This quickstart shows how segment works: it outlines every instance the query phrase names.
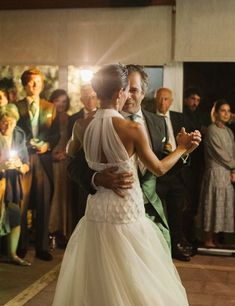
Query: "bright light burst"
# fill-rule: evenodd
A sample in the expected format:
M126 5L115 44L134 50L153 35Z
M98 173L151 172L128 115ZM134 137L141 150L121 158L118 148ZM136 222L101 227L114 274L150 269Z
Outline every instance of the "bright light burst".
M9 158L12 159L16 158L17 156L17 151L15 150L10 150L9 154Z
M80 74L82 82L90 82L93 76L93 71L89 69L81 69L80 72Z

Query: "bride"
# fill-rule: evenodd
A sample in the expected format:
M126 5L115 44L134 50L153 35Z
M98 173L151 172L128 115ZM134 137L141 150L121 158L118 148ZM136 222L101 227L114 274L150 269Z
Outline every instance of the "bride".
M63 260L53 303L54 306L161 306L183 306L188 305L186 294L172 261L169 249L158 227L149 219L145 215L143 200L137 173L137 155L148 169L158 176L164 174L178 161L180 157L196 145L193 140L193 133L187 134L183 129L177 138L178 146L174 152L160 161L151 150L145 132L140 124L132 121L124 120L118 111L121 110L129 94L128 76L126 67L121 65L109 65L100 69L95 75L92 81L92 85L101 103L101 107L92 118L78 120L80 141L84 148L85 154L90 168L99 171L112 166L118 166L119 171L132 171L134 175L133 189L127 189L124 199L120 197L111 190L99 187L95 195L89 196L85 215L80 221L73 233L68 244Z

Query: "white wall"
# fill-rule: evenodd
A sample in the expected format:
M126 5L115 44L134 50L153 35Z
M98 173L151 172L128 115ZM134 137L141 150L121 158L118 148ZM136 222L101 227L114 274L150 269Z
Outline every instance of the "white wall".
M174 46L175 46L175 56L174 60L179 61L197 61L220 62L235 62L235 0L176 0L176 38Z
M135 8L116 8L84 9L0 11L0 65L32 65L49 64L64 67L68 65L86 66L93 65L100 65L112 62L135 63L152 66L164 65L164 86L168 86L173 90L175 97L174 109L181 110L181 105L183 72L182 61L235 61L235 0L176 0L176 14L174 19L171 6L154 6ZM63 68L60 78L60 82L65 88L66 78L66 69Z
M172 90L173 98L173 102L171 106L171 110L182 112L183 92L183 64L179 62L173 62L166 65L164 67L163 82L163 86Z
M112 9L108 8L92 9L36 10L0 11L0 65L29 65L38 65L42 64L61 65L99 65L112 62L135 63L146 65L161 65L171 60L171 6L149 6L151 7L131 8L118 8Z

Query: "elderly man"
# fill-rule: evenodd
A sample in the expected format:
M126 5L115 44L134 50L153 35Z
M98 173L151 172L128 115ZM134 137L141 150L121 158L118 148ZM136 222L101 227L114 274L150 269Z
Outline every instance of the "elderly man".
M71 138L73 126L77 119L82 118L86 118L88 115L97 110L98 101L97 96L91 85L92 84L85 84L81 86L80 91L80 99L82 103L84 106L80 111L74 114L69 118L68 129L68 134Z
M68 222L69 226L69 232L72 232L78 222L83 216L85 212L87 198L88 194L85 189L78 186L72 179L69 182L69 218ZM78 112L74 114L69 118L68 127L68 136L71 137L73 128L76 120L84 118L93 114L97 110L98 102L97 96L91 85L87 83L82 85L80 89L80 99L84 107ZM83 175L83 170L79 169L78 175ZM72 143L75 145L76 147L76 143ZM76 150L76 148L73 149Z
M190 261L190 256L185 246L188 246L183 231L183 218L187 203L185 195L187 191L186 186L185 168L182 167L174 172L170 171L162 177L157 178L157 183L156 187L157 193L166 206L169 225L170 229L172 246L172 257L184 261ZM185 125L183 115L182 113L174 112L169 110L171 105L172 105L173 99L171 90L167 88L159 88L155 94L155 100L156 114L163 117L166 124L168 148L168 152L175 150L176 146L176 137L179 132Z
M52 103L40 98L40 94L43 89L44 81L44 76L36 67L25 71L22 75L21 80L27 96L22 100L16 103L20 116L18 126L22 128L26 134L26 138L30 164L30 170L23 178L23 188L24 196L22 208L22 228L19 253L22 257L26 254L28 245L27 216L27 212L29 205L35 212L35 239L36 257L43 260L48 261L52 260L52 256L49 252L48 228L50 209L50 203L52 198L53 186L53 177L51 151L57 143L59 139L59 128L57 120L55 120L56 115L56 111Z

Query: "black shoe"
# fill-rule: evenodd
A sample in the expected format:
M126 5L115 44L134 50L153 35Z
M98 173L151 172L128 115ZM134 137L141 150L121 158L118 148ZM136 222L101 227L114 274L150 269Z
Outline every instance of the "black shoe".
M196 255L197 253L197 248L196 244L189 243L185 238L184 239L183 238L179 244L178 244L183 253L188 255L192 257Z
M187 262L191 260L191 258L189 254L185 253L184 252L178 244L177 246L172 249L172 258L177 259L181 261L183 261Z
M197 255L198 251L198 247L196 245L192 245L191 249L189 253L190 256L192 257L196 255Z
M50 261L54 258L53 257L49 252L45 251L40 251L36 252L36 257L42 260L46 261Z
M188 253L191 257L195 256L198 252L198 248L199 242L198 240L194 240L189 242L185 239L184 239L181 244L183 247L186 253Z
M19 249L17 250L17 254L20 258L24 258L25 257L27 253L27 249Z

